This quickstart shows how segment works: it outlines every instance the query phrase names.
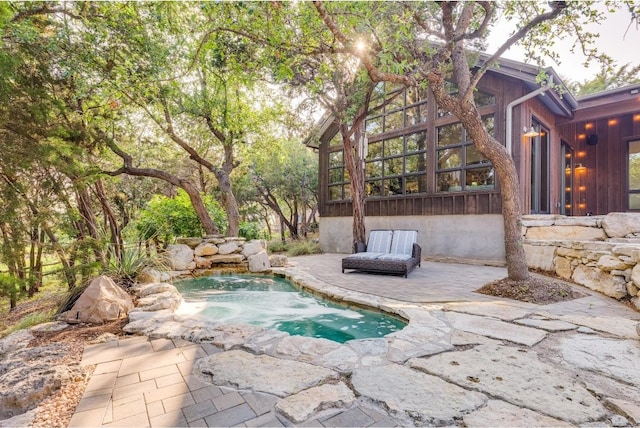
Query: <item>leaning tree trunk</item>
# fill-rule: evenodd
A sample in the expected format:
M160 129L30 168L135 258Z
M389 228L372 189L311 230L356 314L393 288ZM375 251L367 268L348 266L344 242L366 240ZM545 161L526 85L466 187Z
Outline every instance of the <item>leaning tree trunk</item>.
M519 181L514 161L504 146L494 138L490 136L484 128L481 117L477 110L473 109L460 109L458 116L480 152L491 161L500 180L501 188L502 216L503 214L505 253L508 275L509 279L519 281L529 279L529 272L523 245L522 244L521 222L522 216L519 188Z
M354 138L347 136L347 125L341 125L341 133L343 137L343 142L345 165L350 175L351 183L351 192L353 215L353 224L352 228L353 240L353 246L357 242L366 242L365 215L365 191L364 186L365 180L363 163L361 159L361 155L357 149L358 145L357 142L362 136L360 132L356 132Z

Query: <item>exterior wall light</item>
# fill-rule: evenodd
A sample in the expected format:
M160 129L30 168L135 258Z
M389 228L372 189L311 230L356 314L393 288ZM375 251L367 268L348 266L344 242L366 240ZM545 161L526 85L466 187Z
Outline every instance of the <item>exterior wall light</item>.
M535 130L533 126L531 126L528 130L527 127L522 128L524 133L523 136L526 137L532 138L540 135L540 133Z

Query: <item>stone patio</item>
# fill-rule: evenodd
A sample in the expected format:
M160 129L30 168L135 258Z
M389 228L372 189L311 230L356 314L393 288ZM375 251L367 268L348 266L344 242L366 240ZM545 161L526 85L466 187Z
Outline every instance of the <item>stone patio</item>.
M543 306L490 297L472 292L488 281L506 276L505 268L426 262L406 278L358 273L340 274L340 254L328 254L290 259L291 266L277 271L311 290L351 304L371 306L400 315L410 321L406 328L383 338L351 341L341 344L322 339L299 337L249 326L205 323L165 310L135 314L127 329L140 335L85 347L83 363L97 366L69 426L410 426L433 425L499 426L633 426L640 423L640 381L637 368L640 355L637 327L640 314L615 300L579 287L588 296L571 301Z

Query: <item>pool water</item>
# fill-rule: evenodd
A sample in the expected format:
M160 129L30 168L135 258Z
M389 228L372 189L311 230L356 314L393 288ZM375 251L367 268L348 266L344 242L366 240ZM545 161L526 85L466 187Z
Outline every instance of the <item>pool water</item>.
M378 312L349 308L320 299L309 293L299 290L288 280L278 277L251 275L227 275L196 278L179 281L175 285L182 295L185 302L179 307L179 312L206 319L224 323L246 323L270 329L275 329L295 335L324 338L343 343L349 340L381 337L405 327L406 323L395 318Z

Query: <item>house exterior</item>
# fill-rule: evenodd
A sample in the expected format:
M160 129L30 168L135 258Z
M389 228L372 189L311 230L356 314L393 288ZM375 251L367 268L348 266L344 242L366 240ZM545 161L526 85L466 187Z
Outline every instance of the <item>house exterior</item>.
M575 99L566 88L560 91L537 83L538 68L510 60L503 60L483 77L475 94L475 101L489 131L511 151L519 174L523 214L558 214L570 216L598 215L610 212L640 212L640 84ZM380 83L378 95L396 94L392 101L370 115L366 122L367 146L365 161L367 199L365 207L367 231L378 228L417 229L424 256L435 259L460 259L498 264L504 261L504 237L501 210L500 180L490 162L479 153L455 116L438 108L429 89L406 89ZM319 143L319 192L320 242L324 251L350 253L352 244L352 210L349 192L350 180L344 164L343 150L337 127L329 118L321 125ZM547 75L562 88L564 84L553 69L546 69Z

